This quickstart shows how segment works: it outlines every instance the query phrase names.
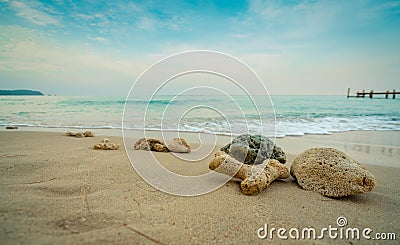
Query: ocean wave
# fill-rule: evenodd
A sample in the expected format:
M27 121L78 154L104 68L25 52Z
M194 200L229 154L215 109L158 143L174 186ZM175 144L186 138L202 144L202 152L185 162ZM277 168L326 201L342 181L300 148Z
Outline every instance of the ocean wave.
M149 124L144 127L139 127L134 124L125 124L123 129L132 130L169 131L191 132L212 134L234 136L246 133L262 133L277 137L294 136L300 136L308 134L321 135L325 135L339 132L354 131L358 130L365 131L400 131L400 122L399 118L381 117L372 116L370 117L336 117L316 118L312 119L308 118L288 118L276 120L274 127L271 127L269 131L261 131L260 127L260 122L256 120L233 122L228 123L224 121L218 120L188 123L178 125L174 124L156 125ZM87 124L75 125L73 124L29 123L7 122L6 120L1 120L0 126L40 127L45 128L69 128L84 129L88 128L93 129L122 129L122 125L118 124ZM270 120L264 123L274 124Z
M260 116L247 100L242 100L244 111L234 108L232 103L219 97L203 96L195 96L179 97L171 102L173 96L159 96L150 103L142 98L128 101L128 108L134 111L132 120L123 124L125 129L136 130L162 130L209 133L228 135L237 135L245 133L259 133L280 136L298 136L308 134L329 134L340 132L359 130L400 130L400 121L399 100L347 100L339 96L327 97L273 97L276 115L272 115L270 105L258 106L261 110ZM120 97L113 98L81 97L52 97L30 98L26 97L20 102L6 99L0 100L0 126L14 125L24 127L66 128L121 129L125 100ZM214 111L207 111L205 106L184 115L184 112L196 105L208 105L218 108L224 115L219 114ZM146 122L142 121L146 103L150 105L146 115ZM169 105L174 106L171 110L164 110ZM165 111L167 112L163 120L160 119ZM185 115L184 119L179 117Z

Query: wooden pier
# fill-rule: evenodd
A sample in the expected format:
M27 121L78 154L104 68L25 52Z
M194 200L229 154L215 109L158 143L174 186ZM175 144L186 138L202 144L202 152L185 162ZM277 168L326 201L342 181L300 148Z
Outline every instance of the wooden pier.
M392 91L387 90L386 92L374 92L374 90L370 90L369 92L364 90L362 90L362 92L357 91L355 96L351 96L350 93L350 88L348 88L347 93L347 98L365 98L367 95L367 98L371 98L372 99L374 95L385 95L385 97L383 98L388 99L390 94L392 99L394 99L396 98L396 94L399 94L400 96L400 92L396 92L394 88Z

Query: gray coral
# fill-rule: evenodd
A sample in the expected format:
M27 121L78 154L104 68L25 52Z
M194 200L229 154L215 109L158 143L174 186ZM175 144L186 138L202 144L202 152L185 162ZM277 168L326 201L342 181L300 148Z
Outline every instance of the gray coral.
M232 142L226 145L220 149L222 151L237 159L237 160L246 164L261 164L264 160L269 159L275 159L282 163L286 163L286 155L282 148L273 143L271 140L261 135L255 135L243 134L232 140Z

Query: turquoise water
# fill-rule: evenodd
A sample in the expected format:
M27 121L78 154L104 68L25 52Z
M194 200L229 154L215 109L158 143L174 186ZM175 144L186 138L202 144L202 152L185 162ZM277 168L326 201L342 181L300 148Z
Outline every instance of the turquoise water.
M174 96L158 96L149 103L144 99L139 98L128 101L126 107L128 112L123 124L126 129L176 130L225 134L262 133L261 127L268 127L268 132L275 131L276 137L282 137L287 135L326 134L355 130L400 130L400 99L382 99L354 98L348 99L343 96L272 96L273 107L268 103L264 103L256 98L256 107L250 98L243 96L235 96L231 98L216 96L192 96L187 95L174 98ZM121 128L125 102L125 97L76 97L50 96L28 97L2 96L0 100L0 126L11 125L41 127L90 128Z

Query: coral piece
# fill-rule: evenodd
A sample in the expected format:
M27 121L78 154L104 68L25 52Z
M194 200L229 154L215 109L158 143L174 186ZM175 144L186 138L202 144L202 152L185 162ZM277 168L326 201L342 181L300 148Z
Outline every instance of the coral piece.
M237 178L242 179L241 186L242 192L247 195L251 195L256 194L262 192L266 188L276 179L284 179L290 177L289 171L286 166L282 164L278 161L274 159L270 159L266 160L265 165L253 165L243 164L234 158L224 152L220 151L215 154L215 158L209 163L209 169Z
M150 151L163 152L167 152L169 151L166 145L161 141L156 139L148 138L140 138L134 145L134 150L143 150Z
M375 186L375 178L370 172L366 170L364 166L358 162L352 159L344 153L333 148L312 148L304 152L297 157L292 164L290 172L292 177L296 179L298 184L303 188L307 190L315 191L325 196L332 197L340 197L357 194L363 194L372 190Z
M191 151L191 147L190 146L186 141L185 139L181 138L173 138L171 142L167 145L167 147L170 152L181 153L188 153Z
M83 138L85 137L82 132L76 132L78 133L68 132L70 131L66 132L66 135L69 136L79 138Z
M96 150L118 150L120 146L119 144L111 143L97 143L99 144L95 144L93 148Z
M74 133L69 131L64 134L67 136L69 136L79 138L89 137L93 137L95 136L94 133L90 131L80 132Z
M76 133L73 133L69 131L68 131L64 134L67 136L75 137L76 135Z
M275 159L282 163L286 163L286 154L282 149L267 138L261 135L255 135L243 134L232 140L232 142L224 146L220 150L228 154L241 162L243 162L246 164L261 164L264 160L269 159Z
M91 131L87 131L83 132L83 135L86 137L94 137L95 136L93 132Z

